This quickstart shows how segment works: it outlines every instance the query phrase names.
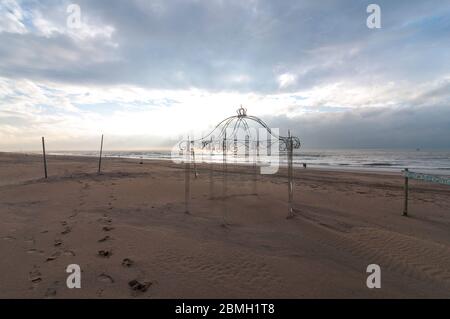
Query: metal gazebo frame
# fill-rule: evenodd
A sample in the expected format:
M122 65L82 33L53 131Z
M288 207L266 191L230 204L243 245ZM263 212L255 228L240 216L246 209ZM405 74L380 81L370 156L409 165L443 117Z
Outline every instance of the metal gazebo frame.
M190 213L190 185L191 161L194 165L194 177L198 177L195 158L195 152L196 146L203 151L208 150L212 158L216 150L222 151L223 178L222 197L224 201L224 211L226 214L227 178L227 160L228 150L233 149L235 159L239 149L243 147L245 151L245 157L247 162L250 154L250 145L256 150L256 158L253 153L254 182L254 193L257 194L256 189L256 167L259 162L260 156L260 149L264 147L264 142L260 141L258 133L256 137L252 133L252 128L249 124L255 125L267 133L267 138L266 149L270 153L272 147L271 142L276 141L279 146L278 151L286 151L287 156L288 188L288 218L294 217L293 198L293 150L300 148L301 144L299 138L290 134L290 129L287 136L282 136L277 134L262 120L255 116L247 115L247 111L242 105L237 111L237 115L231 116L221 121L207 134L198 139L189 139L183 140L178 143L179 150L185 155L185 212ZM210 198L214 198L213 162L211 162L210 171ZM238 134L241 129L245 132L245 139L238 138Z

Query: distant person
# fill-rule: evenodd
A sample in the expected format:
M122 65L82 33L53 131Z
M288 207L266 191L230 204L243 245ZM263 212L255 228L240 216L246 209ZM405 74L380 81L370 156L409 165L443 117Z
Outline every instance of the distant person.
M303 163L303 168L306 169L307 165L306 163Z

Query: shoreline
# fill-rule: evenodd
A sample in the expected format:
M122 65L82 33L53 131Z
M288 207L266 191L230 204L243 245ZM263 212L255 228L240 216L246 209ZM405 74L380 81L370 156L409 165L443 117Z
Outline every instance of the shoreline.
M395 175L401 175L404 168L395 168L385 167L381 165L379 166L371 166L357 167L349 165L324 165L308 164L307 169L312 170L335 172L364 173ZM136 156L112 156L103 154L102 159L120 159L137 160L157 162L170 162L176 165L179 165L169 158L152 158ZM58 157L98 159L98 155L72 154L66 154L54 152L48 152L46 157ZM447 171L447 169L435 168L428 168L426 169L417 169L418 172L443 176L450 176L450 173L446 174L441 171ZM38 152L0 152L0 154L11 154L33 156L42 157L42 155ZM248 164L241 162L236 163L232 161L228 161L227 164L234 166L250 166L253 164ZM294 170L303 170L304 168L299 163L294 163ZM211 162L196 161L196 165L209 165ZM286 168L287 164L283 162L279 164L280 168ZM215 161L214 165L220 165L221 161Z

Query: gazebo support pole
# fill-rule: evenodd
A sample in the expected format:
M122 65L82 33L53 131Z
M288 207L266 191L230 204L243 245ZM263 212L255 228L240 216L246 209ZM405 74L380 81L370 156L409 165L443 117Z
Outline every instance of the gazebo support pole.
M191 149L191 157L193 162L194 174L194 178L197 179L198 175L196 164L195 154L195 150L193 146Z
M185 213L190 213L190 159L191 155L190 146L190 140L188 136L185 158Z
M213 177L214 172L214 168L213 153L213 147L212 142L211 140L210 147L210 162L209 166L210 168L209 181L210 195L210 199L213 199L214 197L214 175Z
M255 195L258 195L257 184L258 173L259 155L259 149L260 145L259 140L259 135L257 132L256 150L256 154L253 154L254 166L254 170L253 183L254 181L253 187L253 191Z
M227 205L227 140L226 133L225 133L222 146L223 156L223 187L222 191L223 205L223 223L224 227L226 225L226 221Z

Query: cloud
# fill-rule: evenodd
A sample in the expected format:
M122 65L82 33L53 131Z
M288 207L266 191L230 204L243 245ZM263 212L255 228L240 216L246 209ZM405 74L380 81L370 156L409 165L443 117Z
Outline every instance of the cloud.
M21 2L24 9L16 9L20 16L28 16L28 24L24 18L18 20L23 26L27 25L27 32L21 36L17 34L0 33L1 43L10 43L0 51L0 73L5 74L78 83L112 84L129 84L161 89L186 89L192 87L211 90L235 90L243 92L273 93L280 91L294 91L321 84L331 84L336 81L355 79L370 84L408 78L412 84L449 71L445 66L449 45L448 41L437 42L445 39L449 31L448 20L440 18L449 14L450 5L432 1L425 4L419 1L405 3L381 1L383 28L376 31L370 30L364 25L367 16L365 3L327 1L319 3L308 1L286 1L279 3L264 0L247 2L237 1L124 1L110 0L106 1L79 1L83 24L81 29L66 28L68 1ZM23 63L10 63L12 54Z
M278 80L279 86L281 89L288 87L296 83L296 76L292 74L288 73L285 73L278 76Z
M366 148L427 149L450 149L450 107L437 105L429 107L391 108L385 107L370 109L361 109L349 110L339 113L332 113L313 114L289 119L283 116L273 117L267 120L271 125L288 128L302 140L303 148L318 148L339 149Z
M443 147L449 145L435 133L440 130L445 134L447 123L437 114L449 108L450 50L450 4L439 1L378 1L382 11L382 29L372 31L365 26L369 1L272 1L268 0L224 1L172 0L168 1L120 0L77 1L81 9L81 27L74 29L67 25L67 7L72 1L0 0L0 137L4 140L30 141L37 134L52 134L60 140L76 137L85 140L101 131L118 136L140 136L133 145L139 145L148 136L165 140L191 128L206 129L222 118L234 113L239 104L244 104L251 113L273 121L281 127L312 129L300 132L311 145L346 145L347 141L353 141L354 145L411 145L418 140L429 140L428 144ZM421 123L421 136L409 131L409 127L417 127ZM311 133L316 125L320 132ZM359 132L352 138L350 132Z
M96 143L95 137L103 133L108 137L111 147L138 148L171 147L167 143L172 142L180 135L188 133L198 136L207 132L223 118L233 115L242 100L250 115L259 116L271 126L285 131L290 129L302 139L304 146L309 148L326 147L336 148L361 147L398 147L445 148L449 146L450 121L448 103L450 99L450 91L446 90L450 80L426 83L419 88L401 91L392 82L366 93L365 87L347 86L343 83L328 87L305 90L300 92L268 95L225 92L220 93L194 89L186 90L156 90L127 85L102 87L59 84L50 82L42 83L4 79L0 79L0 99L6 102L0 113L0 137L3 147L11 148L19 140L21 149L27 145L32 148L38 148L38 137L45 135L62 148L71 148L73 144L85 143L83 148Z

